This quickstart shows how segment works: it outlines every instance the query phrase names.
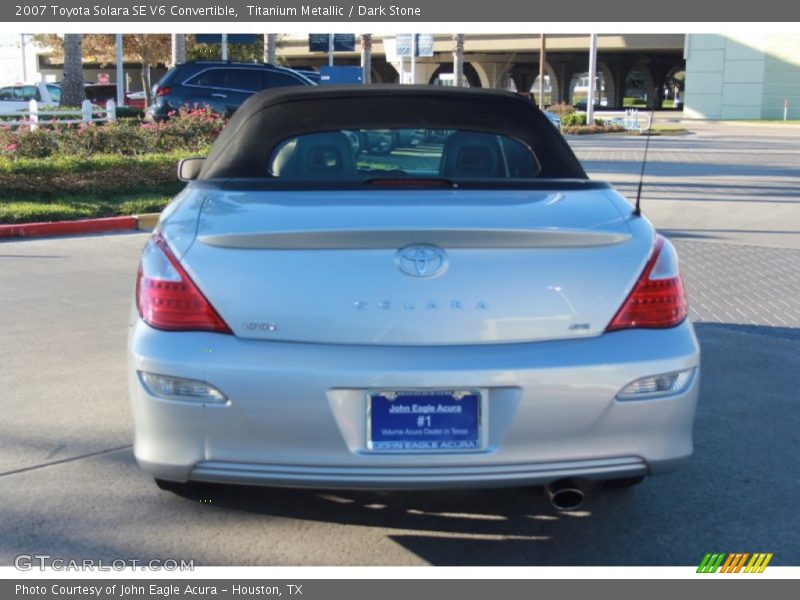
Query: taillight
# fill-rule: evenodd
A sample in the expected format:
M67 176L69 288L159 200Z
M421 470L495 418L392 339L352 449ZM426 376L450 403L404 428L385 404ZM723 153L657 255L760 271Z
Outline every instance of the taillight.
M151 326L158 329L177 331L199 330L231 333L230 329L180 265L165 241L159 234L155 234L148 242L142 254L136 285L136 300L139 313L142 319Z
M155 90L155 94L157 97L169 95L171 92L171 87L165 86L157 86Z
M632 291L608 326L607 331L631 328L665 328L672 327L682 322L687 317L687 304L682 282L678 269L677 255L672 244L663 237L658 235L653 253Z

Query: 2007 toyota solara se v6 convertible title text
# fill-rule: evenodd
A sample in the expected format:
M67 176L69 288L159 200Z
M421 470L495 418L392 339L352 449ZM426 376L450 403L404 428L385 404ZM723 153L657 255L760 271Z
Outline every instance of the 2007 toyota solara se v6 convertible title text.
M603 481L632 486L647 475L670 471L690 456L699 380L699 350L688 313L675 250L629 202L603 182L590 181L564 139L528 98L510 93L413 86L327 87L260 92L234 114L206 159L186 159L178 166L182 178L190 182L166 209L140 260L129 338L129 383L135 421L135 457L163 488L180 491L194 481L327 488L415 488L547 485L556 507L569 509L581 502L583 490Z

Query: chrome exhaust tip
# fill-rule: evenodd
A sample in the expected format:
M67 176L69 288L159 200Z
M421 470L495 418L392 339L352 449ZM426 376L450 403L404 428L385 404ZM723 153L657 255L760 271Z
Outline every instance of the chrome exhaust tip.
M585 498L585 492L572 480L559 480L545 486L545 488L551 503L553 507L560 511L565 511L578 509L583 503Z

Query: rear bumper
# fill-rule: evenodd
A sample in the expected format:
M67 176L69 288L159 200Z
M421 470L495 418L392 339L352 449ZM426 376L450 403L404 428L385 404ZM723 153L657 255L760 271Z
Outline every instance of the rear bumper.
M457 487L496 487L541 484L564 478L606 479L645 475L649 472L643 459L636 457L511 465L448 467L398 467L388 468L352 467L313 467L234 463L218 461L204 461L194 466L188 477L193 480L221 483L233 483L290 487L315 487L333 489L430 489Z
M565 477L601 479L659 473L674 469L692 453L692 432L699 385L699 369L684 392L664 398L621 402L614 397L630 381L647 375L699 367L699 347L689 322L667 330L628 330L588 339L522 344L440 347L344 346L252 341L219 334L160 332L137 320L132 326L129 342L129 386L135 421L135 454L141 466L155 477L179 481L190 480L299 487L342 488L423 488L509 486L547 483ZM432 454L379 454L366 451L366 391L371 389L460 388L481 388L487 393L487 448L481 452ZM154 398L143 388L135 372L139 370L207 381L222 390L230 400L224 405L207 405Z

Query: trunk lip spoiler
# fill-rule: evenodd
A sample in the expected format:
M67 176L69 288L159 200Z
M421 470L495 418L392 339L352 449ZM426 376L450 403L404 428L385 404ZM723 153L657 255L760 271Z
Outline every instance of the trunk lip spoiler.
M299 192L316 191L359 191L367 193L375 191L376 185L368 179L357 181L294 181L278 178L225 177L209 179L196 179L189 182L188 186L199 189L210 189L222 191L295 191ZM530 191L572 191L613 189L612 184L606 181L585 179L573 179L534 178L532 179L509 179L459 180L454 182L459 190L507 190ZM452 187L440 185L418 186L433 191L452 191ZM377 186L382 190L409 191L409 186Z
M356 229L293 230L286 231L207 234L197 235L197 241L210 246L241 249L269 250L344 250L395 249L413 244L433 244L452 249L518 249L595 247L621 244L633 238L630 233L619 231L598 231L557 228L512 229L506 228L383 228Z

